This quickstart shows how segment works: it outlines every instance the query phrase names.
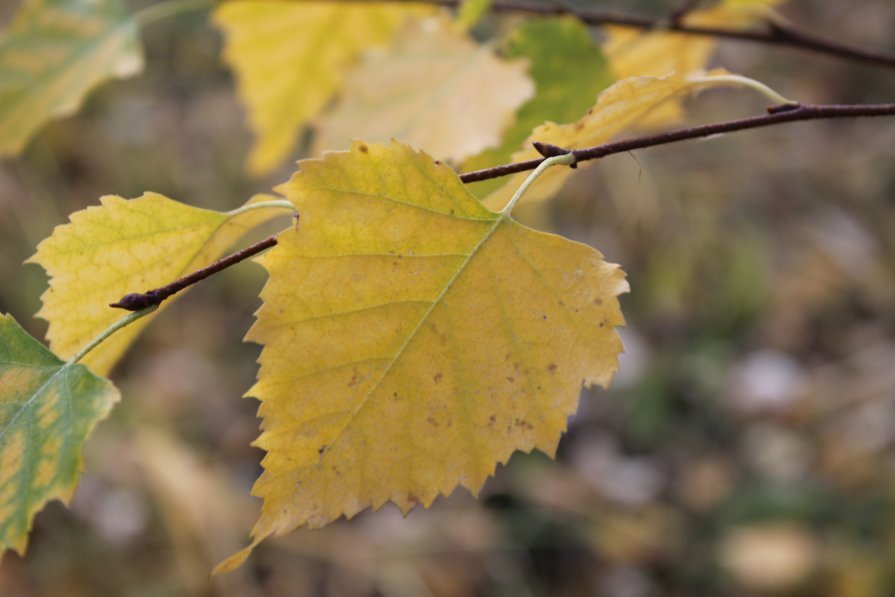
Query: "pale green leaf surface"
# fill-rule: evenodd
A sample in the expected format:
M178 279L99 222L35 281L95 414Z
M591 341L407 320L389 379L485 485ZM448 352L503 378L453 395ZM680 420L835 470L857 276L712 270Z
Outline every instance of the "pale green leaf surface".
M247 109L250 123L256 137L249 159L249 170L257 175L269 172L283 160L294 145L300 132L309 119L316 117L342 85L346 70L368 48L386 43L407 16L421 13L422 8L398 4L371 4L305 1L295 2L253 0L224 2L215 10L214 19L225 35L224 59L236 74L239 94Z
M510 125L517 108L533 95L533 85L525 73L525 60L505 61L498 59L489 45L478 45L445 19L432 18L412 24L396 36L395 43L384 52L369 53L360 65L348 75L340 101L319 120L313 153L318 154L325 150L348 148L351 139L362 138L372 142L385 142L393 138L424 149L435 157L456 162L499 143L502 131Z
M462 486L477 494L488 476L515 451L538 449L552 456L569 417L576 411L581 386L609 384L622 346L614 328L624 323L616 296L628 289L623 272L591 247L526 228L505 215L487 210L465 187L453 170L397 142L388 146L356 143L349 152L329 153L323 159L300 162L300 172L278 190L293 200L302 214L301 227L280 234L279 244L259 260L269 273L257 319L246 339L263 344L258 382L248 393L261 399L262 432L255 445L265 449L264 472L252 492L265 500L250 546L218 566L218 573L238 566L261 539L306 525L311 529L391 500L404 512Z
M520 149L533 130L545 121L566 122L577 118L593 105L593 97L614 82L600 49L593 41L587 28L578 21L570 17L529 20L517 28L509 39L504 54L508 59L525 58L530 62L528 72L536 87L535 96L520 108L512 125L505 131L500 146L483 152L464 162L462 170L470 171L510 162L512 154ZM500 186L503 181L495 179L476 183L469 186L477 196L483 197Z
M22 329L11 316L0 314L0 555L8 548L24 554L33 517L49 500L58 499L68 504L75 489L82 466L82 446L97 423L106 417L114 403L119 400L119 392L108 380L95 376L83 365L64 363Z
M121 317L122 311L108 306L128 293L146 291L172 282L179 277L209 264L218 258L248 230L277 214L277 210L255 209L238 214L201 209L177 202L155 193L146 193L140 198L129 200L116 196L101 197L101 204L72 214L69 224L58 226L50 237L41 242L29 261L41 265L50 276L49 289L41 296L43 305L37 315L49 321L47 336L53 351L64 358L69 358L88 342ZM118 332L87 355L83 362L100 374L107 374L154 314ZM256 203L270 196L256 196L249 204Z
M127 77L141 71L143 62L136 23L128 14L120 0L27 0L7 29L0 33L0 155L17 153L22 150L29 138L48 120L75 113L89 90L107 79Z

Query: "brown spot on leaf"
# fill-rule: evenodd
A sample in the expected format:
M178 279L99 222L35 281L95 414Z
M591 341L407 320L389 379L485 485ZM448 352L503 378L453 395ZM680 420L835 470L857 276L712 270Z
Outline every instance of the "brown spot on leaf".
M430 416L425 420L429 423L429 424L435 427L439 426L437 421L434 417Z
M550 363L547 367L548 372L552 374L557 370L557 365L554 363Z
M593 300L594 305L601 306L603 303L603 299L599 297L598 297Z
M318 454L321 455L326 451L327 447L328 446L324 445L319 448L318 449Z
M489 428L493 428L496 422L496 416L494 415L490 415L488 421L488 426Z
M351 379L348 384L348 387L351 388L355 387L360 383L361 379L361 377L357 371L354 371L352 375Z
M439 372L434 375L433 380L437 385L441 380L443 376L441 372Z
M506 378L510 383L514 383L515 380L514 377L509 376Z
M369 151L369 147L365 144L362 144L358 145L358 150L362 153L367 154Z

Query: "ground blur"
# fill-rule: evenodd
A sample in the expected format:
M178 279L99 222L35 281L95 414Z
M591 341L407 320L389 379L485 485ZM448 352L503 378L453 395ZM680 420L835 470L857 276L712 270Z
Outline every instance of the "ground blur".
M210 567L243 545L260 504L248 495L263 453L249 445L257 433L256 401L240 397L254 379L258 346L240 342L251 321L264 275L257 265L243 265L203 283L158 318L112 375L125 397L86 446L86 470L70 510L53 503L37 517L27 558L6 554L0 567L0 595L20 597L91 596L496 595L600 595L622 597L713 595L871 596L895 594L895 166L895 120L800 123L612 157L580 173L545 212L521 214L542 226L597 247L627 271L633 291L624 297L626 353L611 390L587 390L554 462L539 454L514 456L475 500L462 490L404 519L392 506L312 532L300 531L263 544L242 570L210 579ZM148 70L140 77L103 86L76 116L49 125L17 159L0 161L0 312L9 312L36 337L43 337L45 323L34 318L46 280L41 269L22 263L55 226L107 193L134 197L149 189L198 206L228 209L288 178L290 165L258 181L242 173L250 138L229 75L219 64L220 38L200 14L155 24L145 31ZM789 98L815 103L892 101L895 79L892 71L785 49L723 43L715 63L766 82ZM838 3L792 0L784 11L795 23L846 40L895 52L895 17L889 0ZM747 93L717 92L689 103L691 123L757 114L765 103ZM613 8L657 5L614 1Z

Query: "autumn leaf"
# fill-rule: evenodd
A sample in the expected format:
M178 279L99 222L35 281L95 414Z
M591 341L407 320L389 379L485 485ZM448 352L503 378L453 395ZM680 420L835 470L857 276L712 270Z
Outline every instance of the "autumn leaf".
M549 121L536 128L523 145L523 149L512 155L513 162L542 157L530 143L536 141L570 149L576 149L606 143L624 131L647 124L654 126L665 120L656 120L656 112L670 101L681 99L700 91L720 87L750 87L769 94L774 92L757 82L719 69L709 73L688 76L670 75L663 77L635 77L619 81L600 94L595 105L581 118L568 124L559 124ZM568 169L555 168L545 172L525 196L524 202L542 201L555 195L570 174ZM526 177L524 173L509 177L501 187L485 199L485 204L494 209L501 208Z
M684 75L707 69L712 54L717 46L717 38L687 35L664 31L650 31L645 33L631 28L606 26L607 38L603 48L615 77L621 79L638 76L662 76L672 73ZM771 14L771 8L782 0L725 0L707 9L694 11L686 15L682 21L686 25L708 27L723 27L729 29L746 28L765 22Z
M108 380L95 376L85 366L63 362L23 330L11 316L0 314L0 554L11 548L23 556L34 515L50 500L59 499L67 503L73 495L82 466L81 451L86 439L98 422L106 417L114 403L119 400L119 393Z
M130 76L140 71L143 65L136 24L119 0L26 0L6 30L0 33L0 155L19 153L34 133L49 120L74 113L90 90L105 80Z
M71 223L57 227L51 236L40 243L35 254L28 261L42 266L50 276L49 289L41 296L43 305L37 315L49 321L47 336L52 350L63 358L69 357L120 317L121 311L107 306L129 293L141 292L170 283L182 275L205 266L216 259L248 230L277 213L267 209L256 209L267 196L258 196L241 209L230 212L219 212L192 207L153 193L129 201L117 196L102 197L100 205L71 214ZM151 317L146 317L117 333L85 357L83 361L95 372L104 375L110 370Z
M525 58L530 62L528 72L535 84L536 90L535 96L520 108L512 125L505 131L500 146L483 152L464 162L462 169L466 172L509 162L513 153L519 150L533 129L547 120L562 122L574 120L593 105L593 98L614 81L608 70L606 61L600 49L594 42L587 27L570 17L530 20L520 25L509 38L504 54L508 59ZM469 188L480 197L485 196L503 184L499 178L472 184Z
M507 62L497 59L489 45L478 45L444 19L432 18L405 28L388 51L369 54L359 67L347 76L344 91L337 105L319 120L314 153L329 149L345 149L352 139L361 138L376 141L401 140L418 147L441 159L459 161L482 150L499 144L502 132L512 121L516 109L533 95L533 86L525 73L526 63L521 60Z
M461 486L477 494L488 476L515 451L538 449L552 456L569 417L576 411L581 385L609 384L622 346L614 328L624 323L616 297L628 288L622 271L588 246L526 228L503 213L488 211L465 187L453 170L397 142L389 146L355 143L350 152L329 153L321 160L300 161L300 172L277 190L292 199L302 214L302 227L279 234L279 244L259 260L269 273L257 319L246 339L263 344L258 382L248 393L262 400L263 431L255 444L267 451L263 473L252 492L265 500L252 545L218 566L217 573L236 568L263 538L307 525L311 529L391 500L405 513Z
M248 115L256 140L249 159L249 170L256 175L269 172L283 160L293 146L303 126L320 112L342 84L346 70L365 49L387 42L406 17L426 10L418 7L385 4L369 5L332 2L287 2L263 0L223 2L215 11L214 20L225 33L224 58L237 75L239 93L248 110Z

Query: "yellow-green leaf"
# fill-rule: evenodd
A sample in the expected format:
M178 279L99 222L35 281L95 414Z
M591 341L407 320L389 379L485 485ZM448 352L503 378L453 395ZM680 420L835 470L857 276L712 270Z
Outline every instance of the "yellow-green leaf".
M346 70L365 49L385 43L408 15L417 13L421 9L397 4L367 4L331 2L289 2L265 0L223 2L214 12L214 19L225 33L224 58L237 75L239 93L248 110L248 115L256 140L249 159L249 170L257 175L272 170L287 156L303 126L319 113L342 84Z
M397 139L421 148L441 159L458 161L489 147L498 145L503 131L512 121L516 109L533 95L533 85L525 73L525 60L499 61L489 45L478 45L443 19L432 18L406 27L387 51L369 54L359 67L348 75L342 97L336 107L320 119L314 153L348 147L352 139L361 138L376 142Z
M672 73L685 75L708 68L708 63L717 45L717 40L710 37L687 35L658 30L645 33L631 28L610 26L605 28L608 37L603 47L613 73L619 79L640 76L662 76ZM708 27L740 28L744 29L764 22L772 13L770 7L782 0L725 0L707 9L690 12L683 20L685 25Z
M69 224L58 226L50 237L42 241L29 261L41 265L50 275L49 289L42 295L43 306L37 315L50 322L47 337L54 353L68 359L89 341L121 317L123 311L107 306L129 293L146 291L169 283L181 276L211 263L248 230L271 216L271 209L250 209L266 196L258 196L238 211L220 212L192 207L153 193L129 201L117 196L102 197L100 206L90 207L71 215ZM107 374L151 317L142 319L117 333L87 355L83 362L100 374Z
M49 120L74 113L90 90L106 79L133 75L141 70L143 62L135 21L127 13L120 0L27 0L6 30L0 33L0 155L18 153L37 129Z
M459 484L476 494L490 475L517 450L554 453L569 416L576 411L581 386L610 383L622 345L614 329L623 323L616 295L628 290L623 272L590 247L524 227L506 215L485 209L448 167L397 142L389 146L355 143L350 152L330 153L323 159L300 162L300 172L279 189L302 211L302 227L282 234L278 246L260 259L269 274L257 320L246 338L263 344L258 382L248 393L262 400L263 432L255 444L265 449L264 472L252 492L265 500L252 545L219 566L218 573L237 567L261 539L306 525L311 529L391 500L405 513L418 503L428 507L439 494L449 494Z
M458 10L457 20L461 27L465 29L469 29L473 27L483 18L487 15L491 8L493 0L463 0Z
M661 111L669 102L709 88L728 86L739 87L759 84L743 77L733 76L722 70L715 70L710 73L689 76L671 75L663 77L635 77L619 81L600 94L595 105L585 115L574 122L566 124L546 123L536 128L531 134L521 150L513 154L513 162L541 157L531 144L532 140L552 144L563 148L576 149L608 142L617 135L632 128L668 122ZM571 170L564 168L554 168L545 172L525 195L523 201L541 201L553 196L567 179ZM502 207L527 175L522 173L507 178L505 184L485 199L485 204L494 209Z
M11 316L0 314L0 556L8 548L24 554L33 517L49 500L58 499L68 504L75 489L82 466L81 451L84 443L96 424L106 416L115 402L119 401L119 393L109 381L94 375L83 365L64 363L22 329Z
M528 71L536 86L536 95L519 109L512 125L505 131L500 146L485 151L464 162L462 169L466 172L509 162L513 153L519 150L531 131L546 120L562 122L575 119L593 105L593 98L614 81L609 72L605 58L586 27L571 17L529 20L520 25L509 38L503 53L508 58L526 58L530 64ZM477 196L484 197L503 183L499 178L469 185Z

